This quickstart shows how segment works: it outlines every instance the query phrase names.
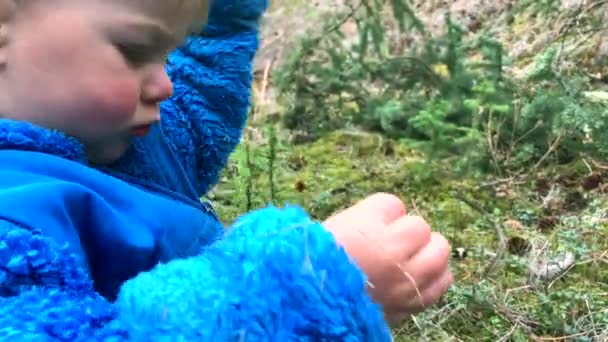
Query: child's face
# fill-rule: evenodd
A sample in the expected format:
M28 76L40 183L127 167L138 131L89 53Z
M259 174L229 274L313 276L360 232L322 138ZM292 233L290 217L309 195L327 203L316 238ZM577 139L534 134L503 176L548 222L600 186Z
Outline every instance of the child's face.
M119 158L127 149L137 127L149 125L159 120L159 103L172 95L172 85L165 71L165 55L184 39L193 22L206 15L200 0L41 0L4 23L8 30L8 43L0 47L0 111L0 116L27 121L49 128L60 130L79 139L85 146L90 159L94 163L109 163Z

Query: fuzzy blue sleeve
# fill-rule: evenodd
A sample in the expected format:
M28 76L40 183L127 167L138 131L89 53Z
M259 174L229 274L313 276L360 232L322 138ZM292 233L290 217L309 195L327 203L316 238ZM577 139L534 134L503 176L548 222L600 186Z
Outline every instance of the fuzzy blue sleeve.
M268 4L268 0L215 0L212 5L208 24L200 34L189 37L186 42L168 57L168 73L174 85L174 95L161 105L162 128L182 162L199 197L204 194L217 182L221 170L226 166L228 158L240 141L250 103L252 76L252 63L258 47L258 21Z
M3 225L0 235L0 287L5 291L0 297L0 340L73 341L103 340L108 341L271 341L391 341L391 336L380 309L366 294L364 277L326 230L318 223L313 222L299 207L276 208L269 207L247 214L237 221L223 240L205 249L200 255L187 259L174 260L141 274L124 284L115 303L109 303L94 293L85 273L77 269L60 247L39 236L13 226Z
M132 147L120 160L108 167L101 167L104 171L130 182L146 186L159 186L197 201L215 185L231 154L239 143L246 123L249 110L253 75L252 66L259 44L259 20L268 6L268 0L214 0L211 6L208 23L199 33L191 35L169 55L166 68L174 87L174 95L160 104L161 120L159 134L152 134L134 141Z
M95 292L86 270L82 268L77 255L69 254L67 246L60 246L38 232L23 229L6 221L0 221L0 341L83 341L103 333L117 337L121 340L124 330L100 329L115 319L117 313L112 305L104 298Z

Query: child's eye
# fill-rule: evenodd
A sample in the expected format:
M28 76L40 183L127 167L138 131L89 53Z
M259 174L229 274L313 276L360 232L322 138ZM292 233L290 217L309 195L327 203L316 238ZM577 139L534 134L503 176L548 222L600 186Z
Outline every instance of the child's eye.
M136 65L141 65L151 61L150 52L145 47L134 45L125 44L117 43L115 45L117 49L129 63Z

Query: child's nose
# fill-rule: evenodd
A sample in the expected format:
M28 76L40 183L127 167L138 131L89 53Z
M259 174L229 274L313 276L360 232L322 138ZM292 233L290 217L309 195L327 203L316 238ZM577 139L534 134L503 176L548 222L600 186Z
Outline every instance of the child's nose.
M144 81L142 89L142 101L155 104L163 101L169 98L173 92L173 85L163 65L150 70L150 71Z

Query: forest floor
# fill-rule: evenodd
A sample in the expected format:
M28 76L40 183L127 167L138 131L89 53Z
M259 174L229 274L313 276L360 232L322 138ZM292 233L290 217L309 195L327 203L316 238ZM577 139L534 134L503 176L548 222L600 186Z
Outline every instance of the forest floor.
M311 142L294 145L289 140L290 133L280 129L270 177L268 164L270 151L264 116L281 115L281 107L274 99L271 70L283 57L283 52L297 42L296 37L315 27L315 20L343 5L339 2L307 2L293 0L288 3L275 3L264 24L263 43L256 65L256 109L243 143L234 154L221 182L209 196L224 222L230 223L240 214L273 202L278 205L289 203L301 205L317 219L322 219L374 192L385 191L400 195L410 210L419 213L450 240L454 253L451 264L456 279L455 284L442 301L394 331L396 341L608 341L608 198L605 193L608 188L608 162L580 157L565 165L547 165L510 177L453 174L450 159L429 161L418 151L402 142L382 135L350 129L338 130ZM539 49L574 18L550 20L532 16L513 18L499 31L515 62L511 74L521 72ZM443 22L436 19L441 9L450 8L469 28L484 25L483 18L492 17L499 23L510 1L467 1L438 1L414 2L429 24ZM579 36L577 49L572 54L572 62L585 64L589 74L608 74L606 32L599 34ZM583 6L590 1L561 1L561 6ZM597 2L608 13L606 2ZM248 150L250 162L243 164ZM251 182L246 194L247 182Z

